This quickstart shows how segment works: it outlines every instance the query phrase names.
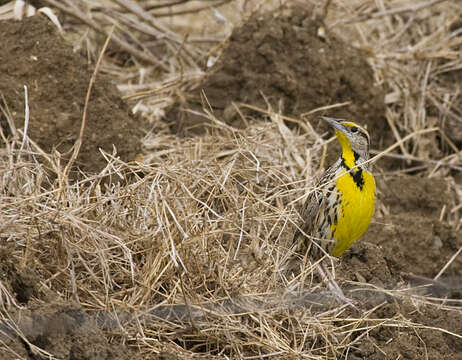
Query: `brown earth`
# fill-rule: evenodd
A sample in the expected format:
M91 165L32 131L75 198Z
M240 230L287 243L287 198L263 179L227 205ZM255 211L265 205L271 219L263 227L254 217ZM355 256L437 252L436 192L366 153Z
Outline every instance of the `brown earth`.
M373 81L371 71L359 53L330 35L326 38L316 36L320 24L301 14L290 14L288 18L255 18L234 32L222 56L201 85L219 117L223 116L234 124L237 118L230 107L231 101L240 101L266 108L260 90L275 108L282 99L285 114L296 116L322 105L352 100L351 105L328 114L364 120L374 131L375 138L387 140L389 134L384 122L383 92L370 86ZM420 279L433 279L462 244L462 236L439 219L442 207L453 203L447 182L443 179L412 176L380 180L379 202L388 210L389 215L377 216L364 238L341 259L337 272L346 280L366 282L392 289L406 283L417 284ZM85 95L91 73L84 59L74 53L47 23L37 16L20 22L0 22L0 41L4 50L0 53L0 87L18 129L24 125L24 106L23 85L28 84L31 112L30 135L46 152L55 147L66 152L75 140L79 127ZM89 315L71 303L62 303L55 294L45 292L40 285L41 275L12 262L9 248L1 244L0 280L23 308L22 314L11 314L14 319L21 319L22 329L29 342L63 359L135 359L136 352L96 326ZM106 163L97 155L99 146L110 152L114 143L123 159L131 160L138 151L141 134L139 121L132 117L110 82L99 75L90 104L88 123L79 162L83 170L98 171ZM462 342L449 334L422 328L417 331L390 325L371 331L348 355L348 359L460 359ZM374 314L377 319L406 319L423 325L438 327L462 335L462 317L425 305L418 309L407 302L391 301ZM452 280L462 275L462 261L458 257L446 271L436 287L427 290L441 297L461 298ZM17 338L2 338L20 357L34 359L38 356L31 345ZM181 122L173 124L179 131L197 123L180 110L187 105L182 104L170 112L169 119L181 113ZM188 107L199 106L198 88L188 100ZM3 116L1 122L4 133L9 131ZM49 302L48 306L39 306L37 300ZM16 357L9 353L6 358Z
M290 117L303 118L304 114L323 106L349 102L349 105L326 111L316 113L316 118L322 115L351 119L374 129L371 140L378 145L388 133L385 117L384 92L382 88L371 86L374 82L373 73L363 53L340 40L333 34L319 37L318 32L324 27L321 21L313 19L313 13L304 9L297 8L284 15L268 14L251 18L248 22L233 31L221 55L200 84L181 96L182 101L175 104L167 116L176 132L185 133L196 130L204 122L204 118L184 110L189 109L200 111L204 108L203 93L211 107L218 118L236 126L244 125L238 113L232 103L245 103L267 110L269 104L274 111L278 111ZM241 107L241 112L248 117L252 115L251 111ZM307 116L308 121L314 121L313 117Z
M55 26L41 16L36 16L20 21L0 21L0 41L2 48L0 55L0 92L4 97L1 106L7 106L12 116L16 129L24 129L25 109L24 85L28 87L28 102L30 109L30 120L28 128L28 136L34 141L48 154L57 148L65 160L69 158L71 149L79 134L86 95L93 69L88 64L86 59L79 54L74 53L71 46L58 35ZM114 145L117 150L117 154L124 161L133 160L140 151L144 124L143 120L132 115L128 106L122 101L118 92L108 76L98 74L90 99L83 142L76 164L83 170L89 172L98 172L104 168L107 162L101 154L99 148L112 154ZM0 125L5 134L10 137L11 133L5 116L0 114Z

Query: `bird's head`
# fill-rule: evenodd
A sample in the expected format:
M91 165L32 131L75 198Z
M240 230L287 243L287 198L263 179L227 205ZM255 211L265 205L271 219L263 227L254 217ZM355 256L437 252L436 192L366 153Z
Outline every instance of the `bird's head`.
M328 123L336 129L336 135L339 142L344 152L350 150L364 160L368 160L369 156L370 137L367 131L356 123L348 121L326 117L321 118Z

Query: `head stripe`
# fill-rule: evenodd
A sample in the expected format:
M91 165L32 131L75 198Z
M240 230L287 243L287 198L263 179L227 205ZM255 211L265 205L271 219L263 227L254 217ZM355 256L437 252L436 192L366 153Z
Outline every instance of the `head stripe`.
M359 127L358 125L353 122L343 121L340 122L340 123L345 126L354 127L354 126Z
M361 131L357 132L362 136L367 139L368 143L370 142L370 138L368 133L364 128L353 122L345 121L341 121L341 124L348 127L356 127Z

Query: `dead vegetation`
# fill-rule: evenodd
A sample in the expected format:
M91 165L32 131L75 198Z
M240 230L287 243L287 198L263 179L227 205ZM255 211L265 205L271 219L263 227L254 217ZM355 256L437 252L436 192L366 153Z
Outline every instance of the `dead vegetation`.
M462 318L460 290L461 213L462 125L460 91L462 72L462 4L451 1L323 1L313 2L315 14L325 14L326 29L366 52L378 86L386 88L386 120L393 136L374 147L378 183L408 172L418 178L444 178L450 195L435 220L446 225L453 250L449 259L442 259L441 271L408 281L393 272L392 259L380 258L391 274L390 283L363 282L361 277L336 273L338 280L359 303L357 310L336 302L317 277L308 258L294 252L290 239L299 221L296 210L314 179L326 164L327 137L314 125L279 114L277 104L267 103L267 109L256 109L259 118L244 118L246 128L236 129L215 116L204 93L201 116L210 120L201 136L184 138L172 133L164 120L165 108L187 97L188 89L202 80L210 64L218 58L231 30L247 17L272 7L277 13L287 11L278 2L216 1L175 2L87 1L42 1L67 19L62 24L64 33L73 34L74 46L95 62L107 34L116 26L99 72L113 75L125 99L152 122L144 141L142 161L124 162L103 150L108 165L97 174L82 174L78 181L70 180L66 173L67 158L56 152L45 153L27 133L27 114L24 127L17 129L5 103L1 108L9 128L2 131L3 145L0 150L0 228L2 253L0 350L19 357L13 339L21 337L35 356L66 359L65 353L40 341L24 317L33 324L38 319L30 309L49 303L73 303L93 322L97 313L110 325L98 323L110 341L134 348L139 359L174 354L172 358L294 358L323 359L396 358L405 352L419 358L436 358L462 336L460 322ZM376 218L378 225L391 212L379 196ZM398 330L415 338L402 346L386 347L400 337ZM372 239L366 239L365 251L381 252ZM326 109L313 109L308 120L336 105L326 104ZM393 166L381 167L379 158L395 159ZM252 104L235 104L238 113Z

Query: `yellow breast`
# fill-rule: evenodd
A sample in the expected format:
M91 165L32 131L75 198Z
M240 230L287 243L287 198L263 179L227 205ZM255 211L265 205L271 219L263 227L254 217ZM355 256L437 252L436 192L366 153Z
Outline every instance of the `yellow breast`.
M332 255L337 257L341 255L357 240L364 234L369 225L374 212L375 200L375 182L373 176L366 171L362 170L362 177L363 181L362 186L358 186L352 175L345 170L341 170L343 174L337 179L337 189L341 192L340 205L338 208L338 219L337 223L332 224L330 229L332 238L337 240L335 247L331 252Z

